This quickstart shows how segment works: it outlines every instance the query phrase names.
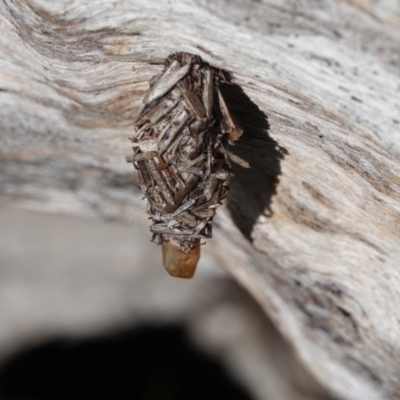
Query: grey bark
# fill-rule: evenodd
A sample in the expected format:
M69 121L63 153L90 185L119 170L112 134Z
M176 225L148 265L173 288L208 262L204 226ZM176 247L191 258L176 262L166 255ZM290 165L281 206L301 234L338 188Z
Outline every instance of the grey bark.
M146 225L144 206L131 169L123 157L130 153L128 137L151 78L162 70L162 60L174 51L195 52L212 65L231 71L237 85L230 90L230 106L246 130L235 152L251 162L251 170L236 170L228 202L215 221L215 236L203 249L233 276L253 296L293 348L305 368L330 394L343 399L400 399L400 277L399 272L400 204L400 4L396 1L221 1L188 0L166 1L5 1L0 2L0 169L0 190L5 202L42 211Z

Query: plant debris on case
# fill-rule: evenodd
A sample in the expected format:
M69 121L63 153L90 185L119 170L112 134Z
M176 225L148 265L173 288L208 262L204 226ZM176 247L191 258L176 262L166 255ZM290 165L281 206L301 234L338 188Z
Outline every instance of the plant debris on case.
M163 245L163 265L171 275L186 278L192 277L199 259L201 240L212 236L212 221L217 209L227 194L226 183L231 175L231 161L249 169L248 163L230 152L227 148L242 135L243 130L232 118L219 88L219 83L231 83L230 74L225 71L212 67L198 56L185 53L176 53L166 59L164 72L159 76L154 77L150 83L150 89L144 99L145 106L135 123L135 135L130 139L133 144L133 155L127 157L127 162L131 162L138 171L140 188L148 200L147 211L152 221L150 229L153 234L153 241Z

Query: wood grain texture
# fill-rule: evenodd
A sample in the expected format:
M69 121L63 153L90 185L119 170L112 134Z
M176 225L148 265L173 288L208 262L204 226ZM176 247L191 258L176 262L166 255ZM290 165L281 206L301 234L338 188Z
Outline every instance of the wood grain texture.
M162 71L162 60L172 52L183 51L198 54L213 66L232 71L237 86L231 90L228 106L245 130L234 152L251 163L251 170L237 170L230 184L231 192L227 206L215 222L215 238L205 247L258 301L293 347L302 362L333 395L345 399L400 399L400 274L399 269L400 249L400 4L395 1L267 1L187 0L147 2L143 1L3 1L0 5L0 193L21 206L82 216L144 223L143 203L124 155L128 153L130 129L140 109L151 78Z

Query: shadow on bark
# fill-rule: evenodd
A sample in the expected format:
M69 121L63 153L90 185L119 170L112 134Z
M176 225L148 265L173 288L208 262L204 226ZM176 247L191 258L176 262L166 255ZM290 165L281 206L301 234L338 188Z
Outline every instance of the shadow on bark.
M281 171L280 162L289 152L269 136L269 126L268 117L259 108L244 92L240 86L224 84L219 87L231 113L244 129L243 135L230 150L250 163L252 169L245 169L235 164L232 165L234 176L229 182L230 192L226 203L235 223L248 240L252 240L251 235L253 227L260 214L271 215L271 200L276 191Z

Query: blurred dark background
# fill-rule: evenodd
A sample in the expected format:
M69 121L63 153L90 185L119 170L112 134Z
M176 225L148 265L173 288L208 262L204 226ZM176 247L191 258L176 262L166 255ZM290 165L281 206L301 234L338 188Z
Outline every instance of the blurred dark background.
M0 400L95 399L179 400L192 399L318 400L330 398L302 366L291 349L253 298L220 268L212 256L212 243L205 246L195 277L191 280L176 279L169 276L162 266L160 249L150 241L149 232L141 226L107 222L24 210L4 201L0 210Z
M219 362L194 347L181 327L172 325L161 327L145 327L85 341L53 341L17 355L4 366L0 379L0 386L3 399L58 399L62 400L82 398L97 399L179 400L216 399L246 400L252 398L240 384L236 382Z

